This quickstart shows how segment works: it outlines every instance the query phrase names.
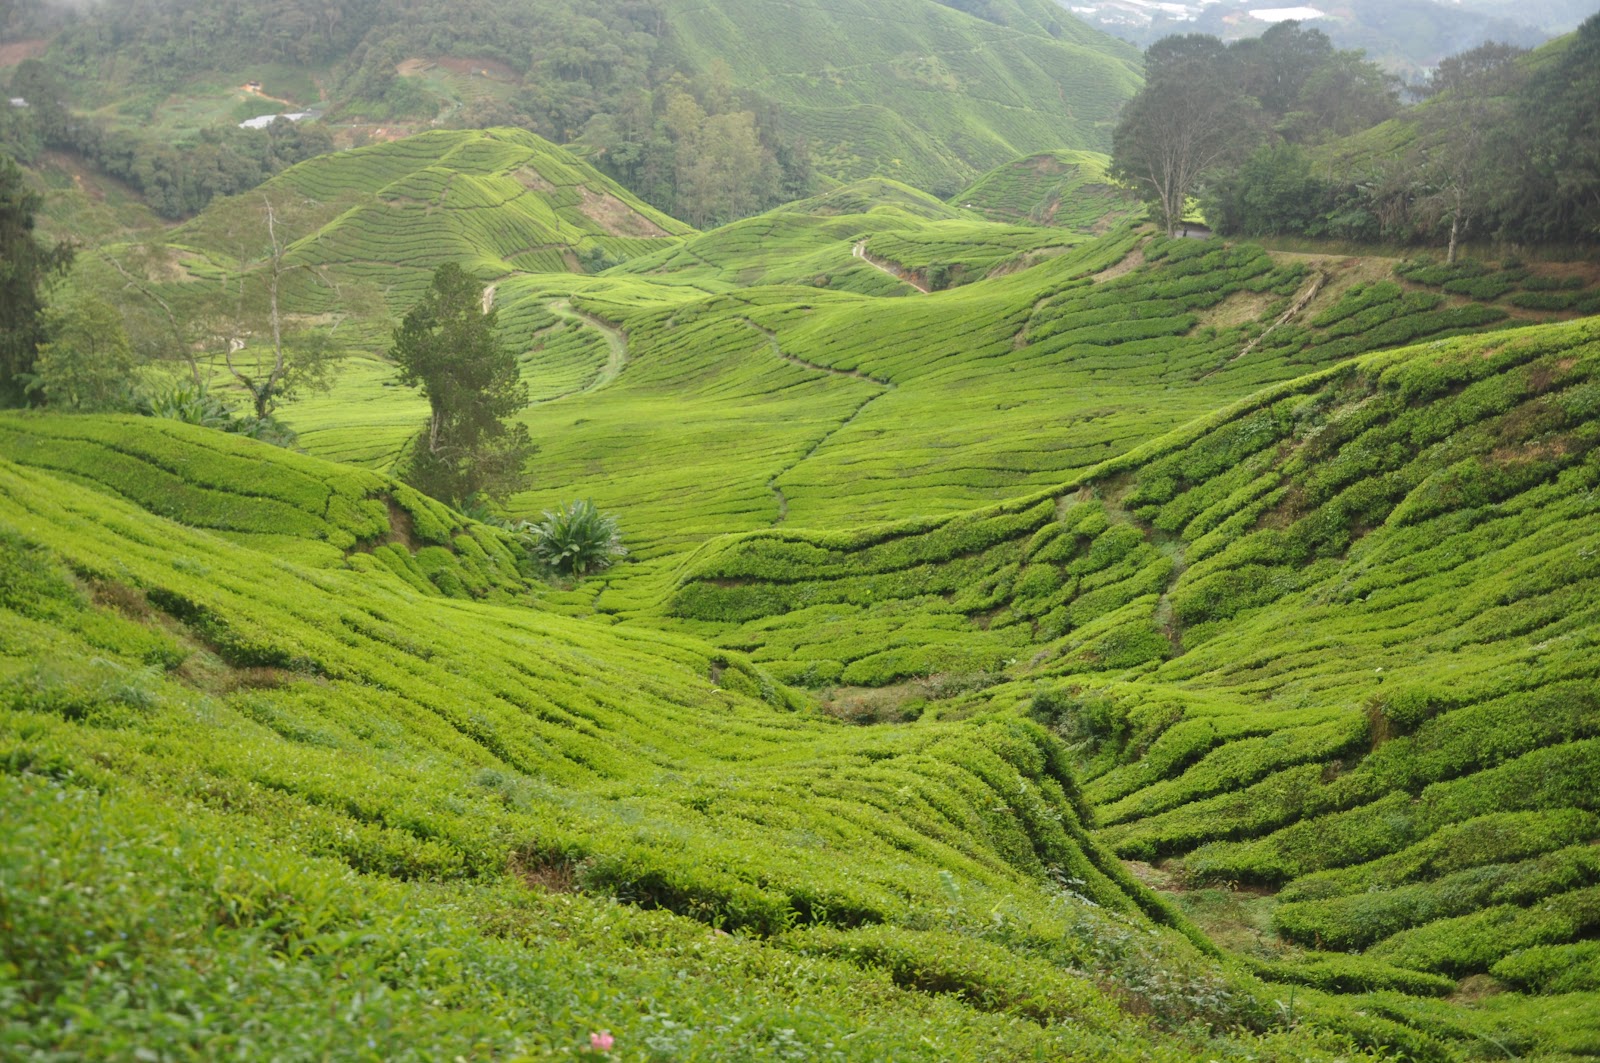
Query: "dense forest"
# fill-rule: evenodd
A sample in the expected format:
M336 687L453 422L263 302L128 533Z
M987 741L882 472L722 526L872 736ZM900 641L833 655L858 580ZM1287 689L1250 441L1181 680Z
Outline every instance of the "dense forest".
M347 0L276 3L134 0L94 8L85 16L26 2L11 17L12 32L58 30L47 64L29 63L12 78L11 91L45 106L39 119L0 118L0 141L25 158L34 143L76 151L144 192L164 217L192 215L214 196L250 188L289 162L332 148L315 133L276 131L269 140L220 129L182 148L192 165L136 134L109 134L89 122L66 122L66 102L100 80L173 92L195 70L271 61L330 70L331 119L429 119L439 106L414 80L397 74L398 62L410 55L467 55L506 64L522 81L507 100L477 100L445 120L453 128L517 125L559 142L587 142L599 167L645 193L658 207L699 225L727 222L807 193L811 184L809 153L773 103L714 76L690 80L678 74L661 13L649 0L618 0L598 5L569 0L482 0L465 4L428 0Z
M1399 83L1356 52L1335 50L1325 34L1286 21L1257 39L1226 44L1205 34L1165 38L1148 50L1146 86L1123 113L1114 154L1117 167L1174 226L1189 196L1199 196L1206 219L1222 233L1246 235L1297 234L1369 241L1446 243L1451 260L1463 238L1484 237L1512 243L1600 241L1600 116L1592 104L1600 95L1600 15L1571 35L1534 52L1494 42L1442 61L1421 88L1422 102L1401 111Z

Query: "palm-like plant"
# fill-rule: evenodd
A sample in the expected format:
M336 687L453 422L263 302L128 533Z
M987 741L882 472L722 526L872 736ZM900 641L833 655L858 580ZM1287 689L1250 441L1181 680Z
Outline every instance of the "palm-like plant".
M523 530L534 558L557 572L577 576L608 567L626 554L615 518L602 513L588 500L579 500L545 513L540 521L525 524Z

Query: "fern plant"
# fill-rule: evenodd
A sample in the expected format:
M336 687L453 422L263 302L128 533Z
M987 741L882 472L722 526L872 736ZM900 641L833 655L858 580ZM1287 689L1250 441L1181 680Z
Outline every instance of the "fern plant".
M607 568L626 554L615 518L601 512L588 500L577 500L553 511L546 511L540 521L524 523L523 531L533 555L538 561L559 573L577 576Z

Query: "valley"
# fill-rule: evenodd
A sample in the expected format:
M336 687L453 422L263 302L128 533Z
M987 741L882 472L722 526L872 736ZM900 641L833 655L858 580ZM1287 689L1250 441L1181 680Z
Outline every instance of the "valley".
M51 307L105 307L131 366L129 390L94 410L61 398L0 413L0 1053L18 1059L1158 1060L1582 1060L1600 1053L1600 265L1583 249L1358 245L1329 238L1172 237L1113 174L1111 115L1138 87L1138 61L1048 3L919 1L916 17L857 0L784 7L807 49L783 49L762 30L769 4L641 4L628 26L671 21L678 59L777 101L824 175L801 194L690 224L616 176L597 143L500 123L419 130L291 162L166 223L69 153L31 167L42 239L81 233ZM491 334L526 398L504 420L530 443L512 490L441 502L407 482L437 405L396 378L400 335L438 287L459 266L475 327ZM468 110L510 104L530 68L477 50L494 4L460 14L458 47L397 75ZM616 519L627 554L587 574L539 565L536 520L580 499ZM267 417L238 364L268 365L275 345L320 370L271 395ZM699 85L674 106L725 132L740 124ZM386 122L406 115L359 110L329 79L333 121ZM350 70L391 69L424 54L410 36ZM1316 150L1376 153L1402 120ZM308 40L329 51L345 31L331 15ZM390 10L328 8L382 29ZM55 311L43 372L68 334ZM1067 122L1038 101L1072 99Z

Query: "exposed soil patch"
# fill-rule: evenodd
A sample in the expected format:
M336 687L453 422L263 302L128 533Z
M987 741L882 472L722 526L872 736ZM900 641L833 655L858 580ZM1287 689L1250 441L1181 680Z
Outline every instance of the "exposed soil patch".
M859 241L854 247L853 252L854 257L861 259L873 267L911 286L924 294L929 293L929 288L907 271L891 263L877 259L868 254L866 250L866 241Z
M16 66L27 59L42 57L47 50L49 42L45 39L28 39L0 45L0 68Z
M930 703L944 701L1003 682L1005 677L991 672L941 673L881 687L840 687L827 690L820 695L820 708L826 714L849 723L861 725L905 723L919 719Z
M414 536L414 521L411 514L397 503L391 496L384 496L390 527L390 542L399 543L414 553L417 548Z
M414 536L414 522L412 516L389 495L383 495L382 499L386 508L389 525L389 532L360 541L348 550L346 554L357 553L371 553L380 546L394 544L402 546L413 554L419 548Z
M563 856L517 854L512 858L511 871L527 885L547 892L562 893L575 893L579 891L575 865Z
M513 177L527 189L547 193L553 193L557 188L536 171L528 168L521 168L514 172Z
M583 214L599 224L610 234L618 236L641 237L663 237L668 235L663 229L609 193L598 193L581 184L578 188L580 199L578 208Z
M259 88L253 87L254 83L238 86L237 90L250 96L271 101L291 108L299 106L296 102L282 97L278 97L267 94Z
M1103 283L1131 272L1146 263L1142 247L1136 247L1119 262L1096 274L1091 278L1093 283Z
M1277 298L1271 292L1254 292L1241 289L1228 296L1221 302L1197 315L1198 319L1197 327L1213 326L1220 329L1233 327L1258 320Z
M459 75L483 77L491 80L514 84L519 84L521 79L513 68L502 62L488 58L441 57L432 61L434 65Z

